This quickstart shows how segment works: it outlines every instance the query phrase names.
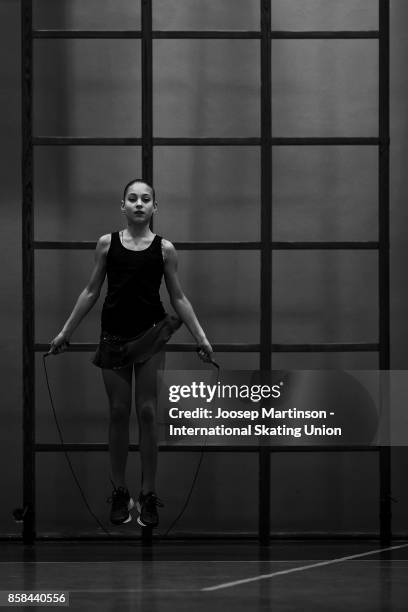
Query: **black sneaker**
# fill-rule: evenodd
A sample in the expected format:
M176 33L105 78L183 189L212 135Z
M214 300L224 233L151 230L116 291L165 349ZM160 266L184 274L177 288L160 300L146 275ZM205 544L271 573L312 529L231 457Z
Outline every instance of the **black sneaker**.
M157 506L164 507L162 501L158 498L154 492L149 492L145 494L141 492L138 499L136 503L136 507L139 513L137 520L138 524L144 527L155 527L159 524L159 519L157 511Z
M130 522L132 517L129 511L134 507L134 502L129 493L128 489L123 487L118 487L113 490L111 497L107 498L107 502L112 504L110 515L110 520L112 523L117 525Z

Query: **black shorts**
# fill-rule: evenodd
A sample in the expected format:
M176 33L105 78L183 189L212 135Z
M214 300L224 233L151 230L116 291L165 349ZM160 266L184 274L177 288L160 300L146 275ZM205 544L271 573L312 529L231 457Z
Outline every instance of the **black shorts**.
M103 330L101 331L99 344L91 361L96 366L100 368L114 369L120 369L128 366L134 363L142 363L147 360L158 351L162 349L173 333L181 326L182 322L180 318L172 315L166 314L164 318L136 336L132 337L125 337L112 334Z

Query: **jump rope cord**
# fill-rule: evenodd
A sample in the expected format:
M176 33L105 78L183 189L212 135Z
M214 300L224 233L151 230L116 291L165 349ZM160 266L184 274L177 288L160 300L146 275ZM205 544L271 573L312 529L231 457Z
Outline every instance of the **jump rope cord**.
M51 353L46 353L48 354L43 354L43 362L45 374L49 395L54 417L60 440L60 442L74 479L78 487L84 502L87 508L98 524L107 535L112 536L112 535L99 520L90 507L76 475L72 466L69 456L66 451L62 434L58 421L52 398L45 362L45 358Z
M204 449L208 440L206 436L200 452L200 455L190 489L183 507L178 515L171 524L167 531L159 537L166 538L170 531L178 521L180 519L188 505L191 496L194 488L195 483L197 479L203 458L204 454ZM211 359L211 363L217 368L217 376L216 385L219 380L220 371L220 367L218 363Z
M51 354L50 352L43 354L43 363L48 391L55 421L61 444L63 450L71 471L74 480L77 485L83 500L88 510L97 523L108 536L115 537L100 521L90 507L82 488L76 475L69 457L66 450L60 426L59 425L53 401L45 362L45 358ZM190 499L199 473L204 454L204 449L208 438L205 438L204 443L201 449L199 459L190 489L185 502L181 510L164 534L158 533L159 537L163 539L167 537L171 530L176 524L183 514L188 505ZM217 368L217 383L219 379L220 367L218 363L211 359L211 363Z

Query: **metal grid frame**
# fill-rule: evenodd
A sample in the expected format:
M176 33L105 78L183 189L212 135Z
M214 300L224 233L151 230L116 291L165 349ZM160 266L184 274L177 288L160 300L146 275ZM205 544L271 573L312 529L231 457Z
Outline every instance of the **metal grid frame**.
M379 30L368 31L271 31L271 0L260 0L260 31L152 31L152 0L141 0L141 31L125 30L32 30L32 0L21 0L22 64L22 202L23 344L23 500L26 511L23 527L23 543L32 543L36 540L35 513L35 452L62 452L60 444L40 444L35 441L35 353L47 351L49 344L35 343L34 266L35 249L95 249L95 243L87 241L34 241L34 200L33 167L35 146L68 145L138 145L142 147L142 173L148 182L153 183L153 146L166 145L177 146L190 145L201 146L258 145L261 151L261 240L257 242L179 242L174 245L180 250L260 250L260 302L261 310L259 343L213 344L215 351L236 352L259 352L261 370L271 370L271 352L378 352L380 370L389 370L390 362L389 241L389 156L390 136L389 113L389 37L390 19L389 0L379 0ZM42 137L33 135L33 41L37 39L111 39L140 38L142 49L142 138L112 138ZM260 39L261 111L261 137L255 138L153 138L152 41L158 39ZM271 39L378 39L379 67L379 112L377 137L338 137L276 138L272 136L271 104ZM378 241L328 242L272 242L272 146L311 146L375 146L378 150ZM378 250L378 297L379 303L378 342L354 343L278 344L272 342L272 251L290 249ZM206 452L257 452L259 459L259 499L258 522L260 543L267 544L270 536L270 452L317 451L332 452L377 451L379 459L380 497L379 501L380 539L385 544L391 541L391 447L340 446L280 447L224 445L220 447L208 447ZM66 450L82 452L108 451L108 444L65 444ZM198 444L184 448L162 446L159 451L193 452L202 450ZM70 351L94 351L97 344L73 343ZM168 351L194 351L193 344L169 344ZM138 450L138 445L130 444L130 451Z

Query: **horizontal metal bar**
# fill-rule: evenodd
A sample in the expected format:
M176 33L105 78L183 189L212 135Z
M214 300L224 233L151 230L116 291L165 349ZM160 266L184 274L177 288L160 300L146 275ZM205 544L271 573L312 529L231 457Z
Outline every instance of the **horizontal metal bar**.
M33 137L32 142L35 146L142 146L142 137L127 137L123 138L119 137L59 137Z
M270 143L274 146L338 146L367 146L380 145L382 141L377 137L273 137Z
M69 30L53 29L34 29L31 36L35 39L142 39L142 30L83 30L73 29ZM156 30L152 30L152 39L260 39L262 35L260 31L252 30ZM293 31L273 30L269 33L272 39L379 39L380 35L379 30L355 30L337 31L333 30L319 31Z
M270 33L271 39L379 39L380 34L378 30L355 30L337 31L333 30L299 31L273 30ZM252 31L238 30L234 31L226 30L209 30L203 31L199 30L184 31L186 30L160 31L155 30L152 34L152 38L169 39L250 39L260 39L263 34L259 31Z
M270 348L271 352L279 353L298 352L321 352L325 353L338 352L375 352L379 350L379 343L301 343L297 344L285 343L271 343ZM222 352L236 353L247 352L260 352L260 344L244 343L213 343L212 346L215 351ZM189 343L166 344L166 352L192 352L196 351L196 345ZM97 343L71 343L66 352L90 352L96 350ZM34 344L34 351L46 353L49 349L49 344L41 343Z
M257 146L261 145L261 137L246 137L244 138L238 137L225 138L211 137L193 138L183 137L155 137L153 140L153 146Z
M374 241L285 241L283 242L272 242L270 246L272 250L378 250L379 243ZM260 250L261 246L261 242L248 242L243 241L239 242L174 242L175 247L180 250L192 251L209 250ZM96 242L92 241L34 241L34 248L40 250L93 250L96 246Z
M32 36L35 39L142 39L142 34L141 30L96 30L74 29L67 30L57 29L33 29Z
M320 352L324 353L339 352L374 352L379 351L379 343L364 343L313 343L285 344L282 343L278 344L272 344L271 347L272 352L280 353L297 352Z
M274 250L379 250L379 242L373 241L296 241L286 241L284 242L272 242L271 247Z
M271 540L277 541L300 540L306 541L313 540L334 540L338 541L347 540L363 541L379 539L379 532L354 532L344 531L340 532L326 531L291 532L271 531L269 536ZM74 533L70 535L60 535L54 532L40 532L36 531L36 541L49 542L76 542L127 541L140 541L143 536L141 534L137 535L122 534L118 533L107 535L101 533L97 535L88 532ZM223 540L230 541L260 541L258 532L249 533L240 531L230 532L221 531L215 532L202 531L198 532L177 532L166 536L167 540L178 541ZM408 539L408 532L394 531L391 539L395 542ZM21 541L21 535L0 536L0 541L8 542ZM159 534L152 533L153 540L162 538Z
M213 343L212 346L214 350L222 352L258 352L260 348L260 344L242 343ZM185 343L176 343L172 344L167 344L165 348L167 352L195 352L197 348L197 344ZM90 352L96 350L97 344L95 343L71 343L66 352ZM37 352L47 352L49 349L49 344L41 343L36 343L33 349Z
M250 242L243 241L239 242L174 242L175 247L181 250L256 250L260 248L260 242ZM82 250L94 249L96 246L96 242L92 241L34 241L34 249L53 249L58 250L62 249L71 250L77 249Z
M261 39L261 32L256 30L187 30L153 30L152 35L153 39Z
M142 144L142 139L137 137L47 137L37 136L33 138L33 145L40 146L52 146L57 145L74 146L137 146ZM257 137L239 138L153 138L153 145L158 146L187 146L191 145L200 146L253 146L260 145L261 139Z
M345 446L347 445L320 445L300 446L246 445L221 444L217 445L205 445L205 452L258 452L260 448L264 448L271 452L314 452L318 451L331 452L346 452L351 451L364 452L378 451L381 447L377 446L355 445ZM64 450L71 452L105 452L109 450L108 444L104 443L64 443ZM203 445L198 444L168 445L159 443L158 448L160 452L199 452L203 449ZM35 452L62 452L61 444L51 443L37 443L35 446ZM129 451L139 451L139 445L133 443L129 445Z
M289 31L275 30L271 32L271 39L379 39L380 35L379 30L348 30L342 31L338 30L318 31Z
M109 450L108 444L104 443L64 443L64 450L78 452L103 452ZM230 444L226 445L206 446L205 448L213 452L225 452L228 450L234 452L242 450L242 452L255 452L259 450L259 445L249 445L242 446ZM172 446L164 444L158 444L159 451L170 452L198 452L202 447L198 443L178 445L173 443ZM37 443L34 449L38 452L57 452L62 450L60 444L54 443ZM129 444L129 450L134 451L139 451L139 444Z
M266 141L272 146L377 146L388 147L390 142L382 141L377 137L273 137L269 139L266 136ZM36 146L141 146L143 140L138 137L55 137L34 136L31 143ZM242 138L238 137L226 138L209 137L197 138L155 137L152 142L154 146L261 146L261 137L248 137Z

